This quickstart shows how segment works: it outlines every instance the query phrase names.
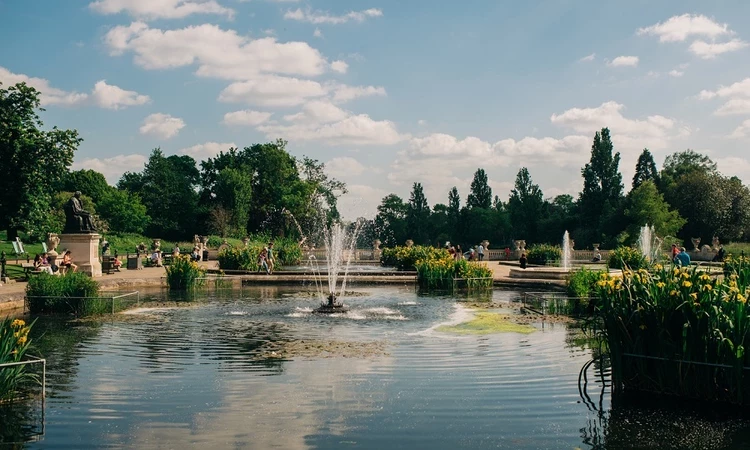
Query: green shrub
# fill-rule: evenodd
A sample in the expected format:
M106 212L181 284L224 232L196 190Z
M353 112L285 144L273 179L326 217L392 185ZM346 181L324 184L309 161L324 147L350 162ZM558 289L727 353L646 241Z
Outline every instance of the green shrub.
M392 248L383 249L381 256L381 264L385 266L393 266L401 270L415 270L417 260L428 261L433 259L450 258L450 255L447 250L435 247L415 245L410 247L404 246L399 246Z
M186 290L194 288L203 280L199 280L205 276L206 269L194 262L189 255L179 255L174 257L170 265L165 267L166 273L166 280L169 288L175 290Z
M24 356L31 344L31 340L28 335L33 323L27 325L24 320L6 318L0 322L0 364L19 362L23 360ZM0 368L0 401L11 399L17 395L20 386L27 381L35 381L39 378L34 374L27 372L27 365L19 365Z
M227 244L233 247L243 247L244 245L241 239L233 238L230 237L224 238L214 235L210 235L207 240L206 245L209 248L217 248L221 246L226 239ZM256 235L255 237L251 236L251 240L256 241L258 240L268 242L268 238L267 235Z
M111 300L98 298L99 284L85 273L77 272L69 272L64 275L52 275L45 273L34 276L29 280L26 290L26 302L28 310L32 313L70 313L80 316L99 314L111 311Z
M633 270L644 269L648 267L648 262L644 255L639 250L632 247L623 246L617 248L610 253L607 264L609 268L618 269L629 269Z
M421 288L450 289L455 287L482 288L492 287L492 271L484 264L470 262L464 259L454 260L447 251L432 253L426 253L425 259L418 259L414 264L417 272L418 282Z
M723 269L725 276L735 276L739 284L750 286L750 257L729 255L724 259Z
M566 289L569 296L582 299L591 297L595 291L597 281L599 281L602 271L594 271L583 267L570 273L567 280Z
M527 251L527 258L529 263L542 265L556 263L560 262L562 258L562 249L558 246L546 244L536 244L529 247Z
M222 270L257 270L258 266L258 257L263 248L266 247L269 241L265 236L255 236L246 247L242 244L238 246L232 246L221 251L218 256L219 265ZM274 259L274 270L280 269L284 266L295 265L299 264L302 257L302 251L297 241L290 238L280 238L273 241L274 245L273 253Z

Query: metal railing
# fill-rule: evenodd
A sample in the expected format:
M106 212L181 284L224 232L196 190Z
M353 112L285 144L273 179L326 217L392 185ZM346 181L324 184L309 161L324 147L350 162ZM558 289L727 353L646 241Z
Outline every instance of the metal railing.
M42 398L46 398L46 359L26 355L27 359L22 361L7 363L0 363L0 371L4 368L11 367L26 365L37 364L42 364L42 375L41 379L42 391Z

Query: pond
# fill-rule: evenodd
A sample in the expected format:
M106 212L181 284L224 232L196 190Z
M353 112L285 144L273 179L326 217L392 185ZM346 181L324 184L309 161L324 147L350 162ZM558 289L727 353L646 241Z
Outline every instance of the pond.
M41 317L34 328L40 352L48 359L47 399L0 406L0 442L27 441L27 448L63 448L123 447L130 448L281 448L444 449L469 448L550 449L603 448L747 448L749 422L716 414L627 405L612 406L607 390L603 395L598 363L591 366L584 398L579 393L579 370L592 359L592 346L576 328L556 323L535 323L533 333L457 334L441 331L440 325L455 324L470 319L473 312L454 296L424 296L407 287L353 287L356 293L345 300L352 308L348 314L329 316L311 314L319 299L298 288L273 286L214 293L182 307L142 308L99 321L68 324ZM519 299L520 292L494 290L492 302L508 304L503 313L519 314L509 303Z

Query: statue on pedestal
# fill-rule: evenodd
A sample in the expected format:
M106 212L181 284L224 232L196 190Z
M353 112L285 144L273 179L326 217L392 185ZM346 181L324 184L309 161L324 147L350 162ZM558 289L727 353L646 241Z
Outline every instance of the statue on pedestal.
M97 231L92 222L91 214L83 209L82 204L80 199L81 195L81 191L76 191L74 195L66 204L64 208L66 219L65 227L63 233L94 233Z

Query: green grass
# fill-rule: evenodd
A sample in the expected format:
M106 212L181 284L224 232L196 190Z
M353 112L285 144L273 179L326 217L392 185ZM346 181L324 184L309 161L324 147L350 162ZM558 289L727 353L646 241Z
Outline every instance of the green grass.
M745 256L750 256L750 243L746 242L733 242L723 246L727 254L732 254L738 256L744 252Z

